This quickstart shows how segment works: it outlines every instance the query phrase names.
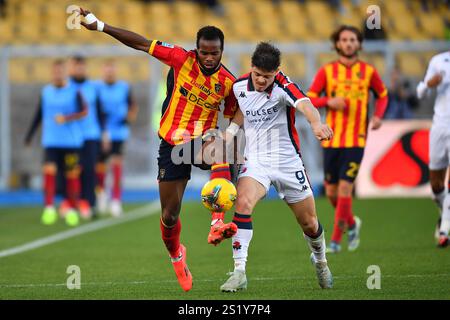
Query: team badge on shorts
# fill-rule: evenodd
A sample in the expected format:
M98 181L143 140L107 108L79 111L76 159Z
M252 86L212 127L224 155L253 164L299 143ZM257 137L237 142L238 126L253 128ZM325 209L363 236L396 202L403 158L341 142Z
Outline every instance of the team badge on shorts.
M163 179L165 175L165 169L160 169L159 172L160 178Z

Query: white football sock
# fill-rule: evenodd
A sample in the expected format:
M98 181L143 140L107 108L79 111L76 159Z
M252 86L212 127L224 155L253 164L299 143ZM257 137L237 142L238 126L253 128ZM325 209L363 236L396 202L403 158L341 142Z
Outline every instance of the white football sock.
M303 233L305 240L306 238L307 242L309 248L313 254L316 262L326 262L326 254L325 256L326 247L323 228L322 231L320 235L316 238L312 238L310 237Z
M232 243L233 255L235 271L240 271L245 272L246 263L248 254L248 249L253 233L253 229L240 229L239 227L237 233L232 238Z
M441 219L440 233L444 233L447 236L450 230L450 193L447 192L443 204L443 208L442 212Z

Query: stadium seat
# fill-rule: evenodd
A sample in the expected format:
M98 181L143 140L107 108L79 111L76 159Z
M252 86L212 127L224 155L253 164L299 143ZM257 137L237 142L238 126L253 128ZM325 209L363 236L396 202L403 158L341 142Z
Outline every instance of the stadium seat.
M421 28L426 36L433 39L443 39L444 35L445 24L444 20L440 14L436 13L431 13L427 14L423 14L418 16Z
M11 42L13 38L12 28L11 28L9 22L8 24L8 20L4 19L5 20L0 19L0 35L1 33L0 41L0 45L2 45L7 44Z
M401 38L410 40L414 40L416 39L419 32L417 21L414 17L408 14L398 14L393 20L395 28L398 34Z
M32 63L32 59L28 58L14 58L9 61L9 78L11 82L21 84L30 82L30 77L33 72Z
M422 58L426 66L427 65L428 65L433 56L437 55L440 52L436 51L429 51L421 53Z
M372 53L369 54L364 52L360 54L360 59L370 64L375 67L376 71L377 70L381 77L384 77L386 69L385 59L383 55L382 54Z
M405 15L409 16L409 14L406 1L402 0L396 0L394 1L384 1L384 12L386 12L389 16L397 18L398 17L405 16Z
M33 82L41 83L41 84L45 83L49 83L51 80L51 67L54 60L53 58L35 58L31 60L31 61L33 69L32 75L30 80Z
M404 75L416 78L420 78L424 76L425 72L425 63L422 59L420 54L404 53L399 53L396 57L396 61L398 66Z
M282 61L281 70L287 75L294 81L298 81L304 79L306 71L305 59L304 55L300 54L282 54Z
M325 64L328 63L332 62L337 60L337 56L335 53L331 53L331 52L329 53L323 53L319 54L316 58L316 70L318 69Z
M311 41L315 41L319 40L312 34L309 22L305 19L299 19L297 20L291 19L284 21L286 30L291 39L291 40L296 41L307 42Z

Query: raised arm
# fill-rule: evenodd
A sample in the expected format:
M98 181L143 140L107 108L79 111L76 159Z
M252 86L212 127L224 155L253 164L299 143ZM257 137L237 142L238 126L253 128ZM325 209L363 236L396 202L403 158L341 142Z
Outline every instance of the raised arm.
M137 50L148 52L152 41L134 32L112 26L105 23L100 20L93 14L89 11L82 8L80 8L80 14L85 18L86 22L80 22L86 29L93 31L100 31L108 34L119 41L128 46Z

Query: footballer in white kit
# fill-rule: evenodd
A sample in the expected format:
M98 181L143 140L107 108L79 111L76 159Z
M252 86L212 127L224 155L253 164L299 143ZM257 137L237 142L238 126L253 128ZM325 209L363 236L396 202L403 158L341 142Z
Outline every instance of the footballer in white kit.
M430 161L429 165L430 173L430 181L434 199L438 205L441 211L441 217L438 222L439 232L435 233L438 240L438 247L446 247L448 244L448 235L450 228L450 188L445 189L445 179L448 167L450 166L450 51L439 54L433 57L430 62L426 73L424 81L420 82L417 88L418 97L422 98L429 89L436 88L437 94L434 106L434 112L432 125L430 133L430 146L429 151Z
M294 104L304 100L309 100L303 92L280 71L276 74L274 83L262 92L255 91L250 74L246 74L235 82L233 86L234 93L237 98L240 110L244 116L244 121L243 125L246 141L244 156L246 160L239 173L239 177L252 177L265 187L267 193L272 183L283 200L284 198L288 204L298 202L312 195L312 189L307 177L300 153L299 138L295 126L295 108Z
M319 113L299 87L293 83L279 70L281 52L270 43L262 42L257 47L252 56L252 71L239 79L233 84L233 92L238 101L239 108L226 131L227 144L238 132L243 125L246 140L245 155L245 162L239 173L237 187L237 196L233 221L238 226L238 231L232 238L234 269L230 277L220 288L223 292L232 292L247 288L246 267L249 246L253 234L252 215L255 205L266 195L271 184L275 186L280 196L287 204L294 214L311 251L311 260L315 267L320 288L332 288L333 282L332 275L328 267L325 252L326 247L323 229L317 218L313 194L300 155L299 139L295 127L295 110L301 111L309 122L315 135L319 140L330 139L333 133L329 127L321 122Z

